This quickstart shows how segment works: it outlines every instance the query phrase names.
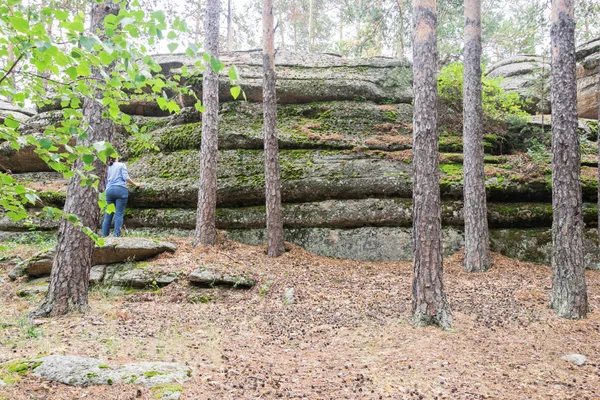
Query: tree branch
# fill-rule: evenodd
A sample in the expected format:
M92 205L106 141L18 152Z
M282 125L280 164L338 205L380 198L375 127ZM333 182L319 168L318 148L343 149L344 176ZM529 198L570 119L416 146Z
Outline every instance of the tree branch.
M0 80L0 85L6 78L7 80L8 75L10 75L16 66L24 56L24 52L21 52L21 53L17 60L13 63L9 69Z

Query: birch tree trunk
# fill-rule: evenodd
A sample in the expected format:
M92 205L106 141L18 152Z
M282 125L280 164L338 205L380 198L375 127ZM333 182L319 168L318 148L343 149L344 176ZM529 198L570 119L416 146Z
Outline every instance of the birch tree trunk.
M55 257L52 268L49 288L45 301L38 309L31 313L31 317L58 316L73 312L84 312L88 310L88 290L94 243L82 230L63 218L59 225ZM96 175L100 177L98 188L88 185L82 185L82 178L77 173L68 183L64 213L77 215L81 223L85 226L94 228L98 226L100 211L98 205L98 194L105 186L106 165L96 158L93 164L94 169L85 175ZM83 114L87 129L87 137L77 143L87 147L98 141L111 142L115 128L112 120L103 118L102 93L97 93L97 98L85 98L83 104ZM91 19L91 31L101 39L105 38L103 21L110 14L118 15L119 5L107 2L93 5ZM93 79L100 81L103 77L98 69L93 69L92 74ZM82 171L85 164L79 159L74 167Z
M585 318L588 309L584 268L582 203L580 181L580 144L577 130L576 73L574 5L572 0L552 0L552 25L551 32L552 54L551 68L552 78L551 92L552 102L552 191L553 213L552 289L550 295L550 304L559 316L569 318Z
M413 53L414 95L413 150L413 223L414 268L412 290L412 303L413 321L416 326L436 325L448 330L452 324L452 316L444 294L441 237L441 220L438 151L437 108L438 97L436 77L437 73L436 0L414 0L414 13L413 26L414 38Z
M308 36L308 52L312 51L313 34L314 4L313 6L314 0L309 0L309 15Z
M484 164L482 92L481 69L481 0L465 0L465 18L464 79L463 112L464 120L463 129L464 163L464 210L465 232L465 266L468 272L483 272L489 269L491 263L487 217Z
M281 192L280 171L278 155L278 143L276 127L277 120L276 99L276 79L274 67L274 38L273 15L273 0L264 0L263 5L263 67L264 71L263 80L264 136L264 147L266 182L265 186L266 194L266 210L268 245L268 256L277 257L284 253L283 224L281 205Z
M233 34L232 15L231 0L228 0L227 3L228 8L227 17L227 51L232 51L233 45Z
M207 245L211 246L216 244L216 196L218 148L217 144L219 99L218 92L218 75L207 62L203 77L203 105L205 109L202 118L201 160L197 212L197 221L194 240L194 247L201 245ZM204 49L213 57L219 57L219 28L220 0L208 0L205 17L205 34Z

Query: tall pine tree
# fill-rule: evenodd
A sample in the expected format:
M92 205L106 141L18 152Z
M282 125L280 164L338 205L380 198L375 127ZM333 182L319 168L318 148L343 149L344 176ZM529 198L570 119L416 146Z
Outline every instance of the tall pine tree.
M279 257L284 251L283 228L281 204L281 185L278 152L278 141L276 128L277 120L276 97L276 79L274 67L274 38L273 15L273 0L264 0L263 9L263 97L264 125L263 129L264 137L264 150L266 181L265 185L268 246L268 256L273 257Z
M465 232L465 266L468 272L483 272L490 268L491 262L488 231L484 165L483 132L482 86L481 73L481 0L465 0L464 63L464 81L463 110L464 122L463 126L464 170L464 210Z
M59 225L56 250L51 273L49 289L44 303L32 313L33 317L62 315L72 312L85 312L88 308L89 275L91 271L94 241L78 227L63 218ZM68 183L66 200L64 208L64 213L77 215L83 226L93 227L98 225L100 213L98 205L98 188L91 185L82 185L84 178L76 173ZM88 147L97 142L110 142L115 129L114 122L103 117L102 92L96 91L96 98L85 98L83 102L83 113L87 128L87 135L78 144ZM92 5L91 18L91 32L102 40L106 38L103 21L109 14L118 15L120 5L109 2ZM93 163L93 170L87 173L100 177L99 189L103 187L106 173L106 165L97 159ZM92 72L93 81L100 81L104 74L96 67ZM81 159L76 161L74 168L84 171L84 164Z
M216 198L218 143L217 139L218 129L219 94L219 84L218 75L208 61L203 77L203 105L205 109L202 118L201 159L196 226L194 241L194 246L203 245L216 245ZM220 0L208 0L205 17L205 35L204 50L209 53L212 58L219 58L219 30Z
M439 178L437 112L438 101L437 82L437 37L436 0L414 0L413 39L414 108L413 127L413 218L414 272L412 288L413 296L412 301L413 321L416 326L437 325L448 330L452 324L452 316L444 294L441 235L441 214Z
M584 318L587 314L587 295L584 269L583 246L582 196L580 182L580 169L581 161L579 136L577 130L578 122L577 113L576 70L575 40L574 0L552 0L552 23L551 34L552 56L551 66L552 82L551 88L552 108L552 202L553 214L552 287L549 302L558 315L567 318Z

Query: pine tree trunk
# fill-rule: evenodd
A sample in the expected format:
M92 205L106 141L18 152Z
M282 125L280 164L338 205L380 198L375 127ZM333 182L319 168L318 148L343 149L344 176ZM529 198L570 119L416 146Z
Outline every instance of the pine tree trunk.
M598 188L598 245L600 249L600 73L598 76L597 98L598 114L597 120L598 120L597 134L598 146L598 183L599 181Z
M277 257L284 253L283 223L281 207L280 172L278 153L278 143L276 127L277 118L276 101L276 79L274 67L274 40L273 17L273 0L264 0L263 5L263 67L264 71L263 86L264 132L264 147L266 182L266 210L268 245L268 256Z
M59 224L55 257L51 273L49 289L45 301L38 309L31 313L31 317L58 316L73 312L85 312L88 308L88 290L94 243L82 230L64 219ZM77 215L84 226L95 228L99 224L98 190L90 185L81 185L81 177L76 174L68 183L64 213ZM102 94L98 93L98 99L86 98L83 103L83 117L87 124L87 137L77 143L87 147L98 141L111 141L115 129L113 121L102 117L103 107L101 101ZM120 6L108 3L93 5L91 31L95 33L103 31L103 21L110 14L118 15ZM100 176L99 190L103 189L105 183L106 165L96 158L93 165L94 169L86 174ZM96 68L92 75L95 80L101 80L102 76ZM75 168L83 170L83 162L79 159L75 164ZM104 36L100 33L99 38Z
M414 40L413 51L414 95L413 152L413 232L414 258L414 275L412 287L413 295L412 303L413 321L416 326L436 325L448 330L452 324L452 316L444 294L441 237L441 220L438 151L437 108L438 97L436 77L437 73L436 0L414 0Z
M553 241L552 262L553 272L550 299L551 305L559 316L569 318L585 318L587 313L587 296L584 269L583 240L582 198L580 183L580 144L577 129L576 74L574 5L572 0L552 0L552 26L551 31L552 53L552 63L551 67L552 79L551 91L552 101L552 165Z
M463 106L464 126L463 136L464 158L464 210L465 232L465 266L468 272L482 272L488 270L491 264L488 230L484 165L482 92L481 69L481 0L465 0L464 86Z
M201 163L198 198L197 215L197 221L194 240L194 246L203 245L216 245L216 197L218 149L217 142L219 97L218 92L219 86L218 75L207 62L203 77L203 105L205 109L202 118ZM219 28L220 0L208 0L205 18L205 36L204 49L213 57L219 57Z

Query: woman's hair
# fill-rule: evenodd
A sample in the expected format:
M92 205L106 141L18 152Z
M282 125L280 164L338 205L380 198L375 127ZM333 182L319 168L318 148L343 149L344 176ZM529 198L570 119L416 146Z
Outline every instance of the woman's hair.
M107 160L107 164L108 166L112 166L116 159L115 157L108 157Z

